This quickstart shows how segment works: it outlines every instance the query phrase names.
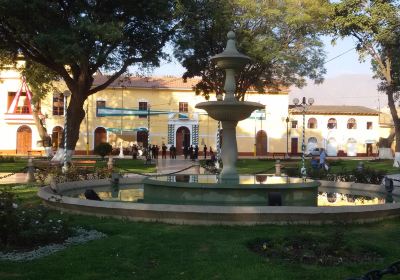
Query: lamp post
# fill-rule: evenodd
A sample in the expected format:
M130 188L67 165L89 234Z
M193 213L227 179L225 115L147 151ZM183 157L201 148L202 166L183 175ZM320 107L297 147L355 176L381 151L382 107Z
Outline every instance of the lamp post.
M307 101L305 97L303 97L301 102L301 104L299 99L297 98L293 99L293 102L295 106L301 109L302 113L303 120L302 135L302 164L301 171L300 171L303 178L305 179L307 175L307 172L305 166L305 114L308 108L314 103L314 99L310 97Z
M286 158L289 158L288 148L289 144L289 124L290 120L288 115L285 120L286 122L286 129L287 127L286 136L287 139L286 144Z
M62 172L65 173L68 171L67 156L67 100L71 93L71 92L67 90L63 92L64 100L64 158L63 163Z

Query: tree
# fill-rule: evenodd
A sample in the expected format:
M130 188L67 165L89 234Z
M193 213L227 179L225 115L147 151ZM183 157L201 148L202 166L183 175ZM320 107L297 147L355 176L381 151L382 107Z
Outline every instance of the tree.
M166 42L170 38L173 28L174 0L135 1L123 0L63 0L59 1L51 0L0 0L0 53L15 54L22 53L28 64L33 63L44 66L48 73L61 77L72 94L68 108L68 128L67 150L74 150L79 137L79 131L80 125L85 115L83 105L88 96L104 89L124 73L134 64L143 67L158 66L159 58L163 56L162 49ZM94 74L100 70L109 73L108 78L102 84L93 86Z
M246 66L237 79L237 98L242 100L247 89L253 87L263 93L268 86L277 89L292 85L303 87L306 83L306 77L321 83L325 70L323 66L324 58L323 45L318 36L323 30L325 17L328 13L327 0L294 0L272 1L232 0L223 1L213 0L200 0L184 6L180 11L182 18L181 29L174 38L176 48L174 54L186 69L183 77L187 78L201 75L202 79L195 88L197 94L202 93L207 99L212 91L218 94L224 93L223 86L224 74L209 61L209 57L222 51L225 47L227 31L234 29L238 39L238 49L253 59L252 63ZM181 0L186 3L192 0Z
M362 60L368 55L371 57L372 67L376 78L380 80L380 84L378 89L386 94L388 98L388 104L394 124L395 136L395 157L394 166L399 166L400 158L400 120L396 108L395 102L399 99L400 81L400 16L399 1L395 0L343 0L339 3L332 4L332 12L329 25L333 34L337 37L353 37L356 41L356 47Z

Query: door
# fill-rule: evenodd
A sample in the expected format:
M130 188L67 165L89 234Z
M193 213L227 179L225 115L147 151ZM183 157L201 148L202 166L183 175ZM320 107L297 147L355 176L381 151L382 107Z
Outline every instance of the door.
M263 130L261 130L257 132L256 137L256 155L259 156L266 156L267 154L268 149L267 144L268 143L267 139L267 135L265 131Z
M28 154L28 151L32 150L32 133L31 129L27 126L22 126L18 128L17 133L17 146L16 144L17 149L16 153L19 154Z
M368 156L372 156L373 154L373 148L371 143L367 143L366 146L366 155Z
M95 130L95 136L94 143L94 147L98 146L100 143L104 143L107 142L107 133L105 128L103 127L97 127Z
M336 138L329 138L328 140L326 152L328 156L337 156L337 143L335 139Z
M176 142L176 148L177 154L183 154L183 147L186 146L190 146L190 130L186 127L182 126L178 128L176 132L176 138L175 136Z
M350 138L349 140L348 138L347 147L347 156L357 156L357 143L355 139L354 138Z
M143 147L147 147L148 145L148 132L146 131L138 131L137 134L137 143Z
M52 145L53 149L57 150L59 147L61 143L63 131L63 128L59 126L57 126L53 128L52 133Z
M298 154L298 138L291 138L291 154L295 155Z

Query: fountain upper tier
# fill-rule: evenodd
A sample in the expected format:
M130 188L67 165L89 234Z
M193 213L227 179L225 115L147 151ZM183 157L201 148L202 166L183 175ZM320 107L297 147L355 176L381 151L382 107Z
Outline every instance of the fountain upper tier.
M245 65L251 61L251 58L239 52L236 47L235 33L231 30L227 35L228 40L226 47L223 52L216 55L209 59L216 64L220 69L233 69L238 70L242 69Z
M197 103L196 108L202 109L208 112L209 116L214 119L220 121L240 121L245 119L249 117L254 110L259 109L263 109L264 107L262 104L254 102L249 102L229 101L223 100L225 101L212 101Z

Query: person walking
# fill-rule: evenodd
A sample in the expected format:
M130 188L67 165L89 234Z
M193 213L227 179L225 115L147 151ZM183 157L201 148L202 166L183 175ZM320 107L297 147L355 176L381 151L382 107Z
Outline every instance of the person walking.
M207 147L205 144L203 149L204 159L208 158L207 157Z

